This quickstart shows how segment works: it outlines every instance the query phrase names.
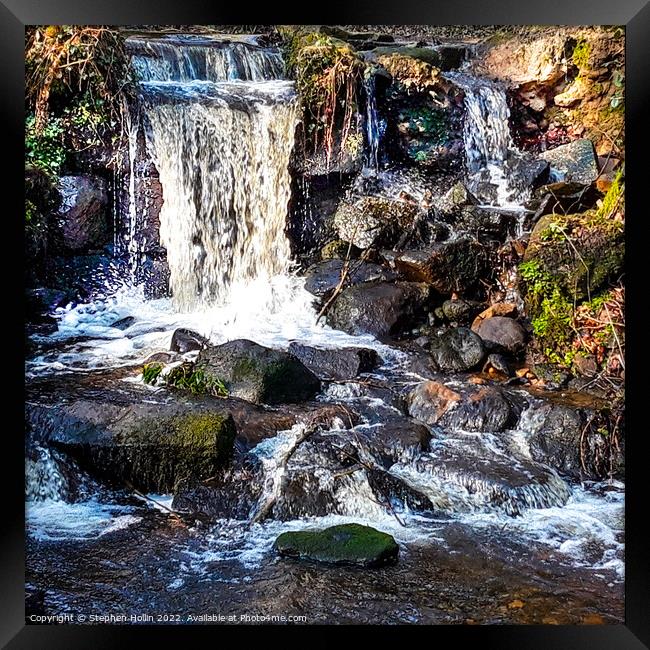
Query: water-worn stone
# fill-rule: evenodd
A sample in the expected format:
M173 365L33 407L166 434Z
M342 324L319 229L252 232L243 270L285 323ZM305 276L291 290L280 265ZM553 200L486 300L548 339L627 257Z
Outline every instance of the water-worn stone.
M117 329L121 330L125 330L135 323L136 319L132 316L127 316L116 321L111 324L111 327Z
M522 325L514 319L501 316L496 316L482 320L474 331L482 338L489 348L502 348L513 354L518 354L525 348L526 342L526 333Z
M595 149L591 140L584 138L548 150L540 154L540 158L550 163L552 176L555 181L566 181L590 185L599 175Z
M450 329L437 336L431 338L429 346L430 354L440 370L451 372L462 372L470 370L479 366L485 358L486 351L482 339L468 328L461 327Z
M195 350L200 350L210 343L205 337L194 331L186 328L178 328L173 333L170 346L170 351L184 354L187 352Z
M408 280L426 282L442 294L449 294L453 292L462 292L473 286L486 268L487 259L484 247L475 240L468 238L460 238L455 240L437 243L424 250L406 251L395 258L394 264L401 276Z
M274 545L280 556L310 560L332 564L354 565L368 567L379 566L397 561L399 547L392 536L370 527L357 524L345 524L321 530L292 531L281 534L276 540Z
M334 216L334 226L342 240L350 242L359 248L363 249L375 244L385 246L393 245L399 238L405 229L411 227L419 211L419 207L408 202L377 197L365 196L353 202L341 201Z
M57 188L61 196L61 202L58 213L60 217L64 245L70 252L85 252L92 249L100 248L108 242L109 232L106 211L108 203L108 196L105 181L99 177L87 175L65 176L60 177Z
M374 349L349 347L343 348L319 348L302 344L297 342L292 342L289 347L289 352L297 358L320 379L344 380L353 378L363 372L369 372L382 363L381 359Z
M514 303L500 302L492 305L477 315L473 321L471 327L474 332L483 320L497 316L509 316L516 317L517 313L517 307Z
M470 385L459 388L451 388L437 381L427 381L419 384L409 395L409 414L428 425L438 425L446 429L460 431L488 431L495 432L502 431L510 424L514 423L516 412L501 390L492 386Z
M451 322L461 322L466 321L479 303L461 299L451 299L445 301L441 306L444 317Z
M314 295L320 297L326 297L337 287L340 281L344 262L339 259L332 259L315 264L310 267L305 274L305 289ZM364 262L360 263L352 262L351 271L346 279L347 284L352 285L373 281L391 281L397 276L393 271L377 264Z
M202 370L209 377L213 377L225 382L231 395L256 403L272 404L303 401L312 398L320 389L320 380L294 356L286 352L270 349L248 340L239 339L217 346L207 346L200 351L195 368Z
M394 284L380 283L368 283L347 288L339 295L327 315L327 323L332 327L354 335L371 334L375 336L395 335L406 329L412 328L414 322L425 317L429 299L429 288L425 283L399 282Z

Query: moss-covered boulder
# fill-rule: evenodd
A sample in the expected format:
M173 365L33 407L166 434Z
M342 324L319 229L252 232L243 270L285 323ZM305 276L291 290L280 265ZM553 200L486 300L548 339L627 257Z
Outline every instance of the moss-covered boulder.
M315 396L320 390L320 380L295 357L287 352L270 349L248 340L240 339L217 346L209 346L200 351L195 367L209 378L213 377L225 383L230 395L258 404L272 404L305 401Z
M392 536L370 527L357 524L345 524L316 531L292 531L281 534L275 541L275 547L280 556L303 559L332 564L374 567L391 563L397 560L399 547Z

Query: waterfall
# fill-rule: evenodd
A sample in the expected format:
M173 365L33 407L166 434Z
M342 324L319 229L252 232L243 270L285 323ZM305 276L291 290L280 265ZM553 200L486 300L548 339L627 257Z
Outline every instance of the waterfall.
M385 122L381 121L378 113L376 93L376 80L375 75L371 75L364 80L364 87L366 99L366 112L365 121L366 143L367 150L366 159L366 165L371 168L377 173L379 169L380 143L385 127Z
M138 42L132 50L132 65L140 77L147 142L161 179L164 201L160 214L160 239L166 250L170 273L170 291L179 310L227 300L230 292L254 279L271 277L286 272L290 264L290 247L285 231L290 191L289 158L293 147L298 108L292 82L279 79L284 67L278 50L264 49L245 39L233 43L199 37Z
M481 198L494 205L502 207L519 207L525 198L517 187L517 183L510 172L509 162L519 154L513 141L509 125L510 111L508 107L505 89L502 85L483 78L477 78L461 73L447 73L446 77L450 79L464 91L465 116L464 125L464 135L465 155L470 189ZM491 193L486 185L495 188Z

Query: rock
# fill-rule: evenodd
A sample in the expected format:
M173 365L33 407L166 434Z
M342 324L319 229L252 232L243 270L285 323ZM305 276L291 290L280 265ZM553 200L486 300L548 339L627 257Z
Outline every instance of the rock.
M320 389L320 381L294 356L285 352L267 348L245 339L239 339L217 346L207 346L200 351L196 364L196 368L204 371L207 376L214 377L225 382L231 395L255 403L272 404L303 401L312 398Z
M439 199L435 202L435 206L441 211L446 214L453 214L463 207L478 204L478 200L473 195L467 188L462 181L458 181Z
M376 336L396 335L407 329L411 329L417 320L425 318L429 299L429 289L426 284L410 282L400 282L393 284L374 282L350 287L341 292L327 315L327 323L332 327L354 335L369 334Z
M425 282L442 294L449 294L453 292L463 292L473 286L486 268L487 257L483 246L473 239L467 238L460 238L455 240L436 243L424 250L406 251L395 258L394 264L398 272L407 280Z
M419 212L419 208L407 202L376 197L366 196L353 202L341 201L334 216L333 222L341 240L352 243L359 248L364 249L374 244L382 246L391 246L397 241L405 229L412 227L414 221Z
M520 323L513 319L501 316L493 316L493 317L482 320L474 331L478 334L489 347L503 348L512 354L516 355L524 350L526 343L526 332Z
M442 311L446 319L452 322L462 322L468 319L470 315L478 303L460 299L453 299L451 300L446 300L442 305Z
M274 545L280 556L303 559L332 564L353 565L367 567L380 566L397 561L399 548L393 537L370 527L357 524L344 524L317 531L292 531L281 534L276 540Z
M190 351L203 349L206 345L210 345L208 339L196 332L186 328L178 328L173 333L170 346L170 351L184 354Z
M178 353L165 351L153 353L147 357L143 364L146 365L152 363L159 363L166 364L173 363L178 361L182 361L183 359Z
M502 302L500 303L495 303L480 313L472 322L471 328L474 332L483 320L497 316L509 316L516 317L517 313L517 306L513 303Z
M484 373L488 368L488 371L495 371L508 377L510 377L514 374L507 358L500 354L489 354L483 369Z
M37 288L26 291L27 307L27 314L31 317L50 313L59 307L63 307L70 302L74 301L75 297L74 292L61 290L50 288Z
M472 384L461 388L450 388L437 381L426 381L417 385L408 398L410 415L430 426L437 425L453 431L484 431L497 432L502 431L515 421L516 413L502 391L492 386Z
M363 372L369 372L383 362L375 350L364 348L317 348L296 342L292 342L289 347L289 352L297 358L320 379L329 379L340 380L351 379Z
M383 46L376 47L367 54L366 60L375 61L382 57L389 57L396 54L401 57L405 57L421 61L437 68L443 71L447 71L458 68L465 59L468 48L462 44L450 44L448 45L440 45L432 47L416 47L409 45Z
M168 297L169 293L170 270L167 260L158 256L153 257L148 254L138 270L138 281L144 283L144 291L146 299L153 300Z
M99 177L85 175L81 176L64 176L60 177L57 188L61 196L61 203L58 213L61 219L63 241L66 248L72 252L86 252L92 249L100 248L107 243L109 235L106 212L108 197L105 181Z
M128 487L129 483L144 492L171 492L177 480L188 477L207 478L215 474L230 458L236 433L233 418L218 401L209 400L201 404L194 402L160 403L124 401L124 396L103 397L96 391L95 395L76 398L53 406L27 405L28 427L48 443L69 454L86 470L120 488Z
M314 295L320 297L326 297L337 287L340 281L343 265L343 261L338 258L318 263L309 268L305 274L305 289ZM364 262L359 264L354 262L354 271L348 275L347 282L352 285L374 281L393 281L397 275L392 271L377 264Z
M431 339L429 350L432 357L440 370L447 372L464 372L477 367L483 362L486 352L482 339L468 328L461 327L450 329Z
M349 243L342 240L334 240L323 246L320 253L321 259L323 261L335 259L344 260L348 254L348 250L351 253L353 258L356 250L356 247L352 247L351 251Z
M136 321L135 317L131 316L127 316L112 323L110 327L121 330L125 330L132 326Z
M555 181L567 181L589 185L597 178L599 174L596 155L593 144L589 139L584 138L554 148L542 153L539 157L551 164L551 173Z

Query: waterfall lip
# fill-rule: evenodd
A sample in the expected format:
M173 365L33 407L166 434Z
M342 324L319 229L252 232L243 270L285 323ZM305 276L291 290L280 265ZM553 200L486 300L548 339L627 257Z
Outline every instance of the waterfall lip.
M222 48L234 44L241 44L252 48L265 49L273 49L259 42L260 36L252 34L188 34L179 32L162 34L150 33L135 34L128 36L125 40L126 48L131 54L133 49L145 48L145 53L152 54L151 50L146 50L148 44L155 44L175 46L189 46Z

